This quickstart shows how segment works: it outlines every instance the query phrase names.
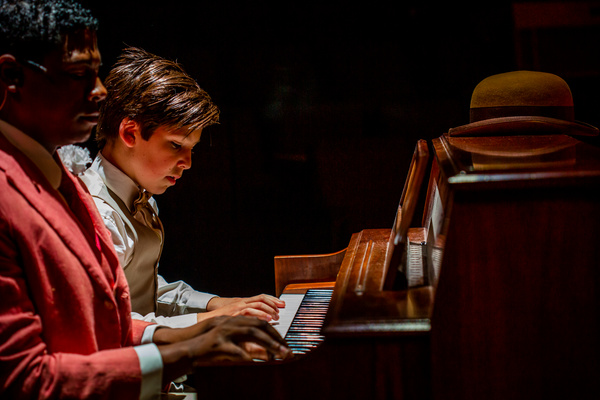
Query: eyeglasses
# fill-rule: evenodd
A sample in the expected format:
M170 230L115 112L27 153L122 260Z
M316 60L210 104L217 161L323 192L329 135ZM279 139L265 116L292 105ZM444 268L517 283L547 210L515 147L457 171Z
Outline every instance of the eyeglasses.
M80 81L87 80L95 85L97 79L98 73L97 71L90 68L86 68L84 72L80 72L72 73L74 72L62 71L58 73L70 78L71 79ZM56 82L56 76L52 76L48 69L44 66L40 64L30 60L21 59L23 60L19 60L21 64L43 74L46 78L52 82Z
M30 60L23 60L25 61L21 61L26 65L29 66L45 74L49 73L48 72L47 68L37 63Z
M55 82L54 78L50 76L48 69L44 66L40 64L30 60L20 60L21 64L34 70L41 73L46 79L51 82Z

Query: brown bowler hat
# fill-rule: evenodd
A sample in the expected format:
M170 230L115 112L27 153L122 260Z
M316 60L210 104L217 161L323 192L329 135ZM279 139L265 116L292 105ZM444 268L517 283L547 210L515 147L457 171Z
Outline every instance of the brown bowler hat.
M572 95L568 84L561 78L553 74L533 71L514 71L491 76L481 81L473 91L470 107L470 123L449 130L448 135L453 136L467 136L553 134L557 133L578 136L595 136L599 133L598 128L574 119L574 107Z

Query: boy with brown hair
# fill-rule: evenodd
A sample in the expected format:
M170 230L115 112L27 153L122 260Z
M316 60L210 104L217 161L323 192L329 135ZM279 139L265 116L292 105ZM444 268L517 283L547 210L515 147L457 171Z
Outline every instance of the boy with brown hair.
M163 193L176 182L191 165L192 148L199 142L203 129L218 122L219 110L210 97L178 64L137 48L127 48L122 54L106 79L107 97L102 106L96 137L101 150L92 165L81 177L93 196L107 228L111 231L113 241L130 286L134 317L170 326L186 326L215 315L242 315L255 316L267 321L278 319L278 308L285 305L278 298L263 294L248 298L224 298L197 291L182 281L168 283L159 275L157 270L164 239L154 195Z

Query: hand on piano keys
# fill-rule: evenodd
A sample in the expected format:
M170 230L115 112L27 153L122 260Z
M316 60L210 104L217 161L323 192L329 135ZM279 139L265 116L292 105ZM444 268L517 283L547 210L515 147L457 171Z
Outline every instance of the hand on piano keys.
M235 297L230 298L224 297L215 297L210 300L207 305L207 312L203 313L198 313L198 322L211 317L226 315L234 316L239 315L255 317L268 322L279 319L279 309L285 307L285 303L276 297L264 294L261 294L256 296L243 298Z

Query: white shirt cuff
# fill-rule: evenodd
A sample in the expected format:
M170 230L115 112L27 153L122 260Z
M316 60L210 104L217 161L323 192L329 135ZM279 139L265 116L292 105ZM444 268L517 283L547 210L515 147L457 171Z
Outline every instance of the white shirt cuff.
M146 344L153 343L153 336L156 330L159 326L160 325L152 324L154 325L149 325L145 328L142 336L141 341L142 344Z
M159 325L151 325L155 327L149 335L151 339L155 329L159 326L166 326L172 328L182 328L190 326L196 324L198 321L197 313L193 313L173 316L170 317L156 316L155 313L150 313L144 316L138 313L132 312L132 318L145 321L147 322L151 322ZM142 344L152 342L150 341L145 341L147 332L145 330L142 339Z
M157 346L153 343L134 347L139 359L142 377L140 400L159 400L161 395L162 374L163 368L162 358Z
M213 294L195 291L190 293L186 305L189 307L193 307L197 309L206 310L208 302L212 299L219 296Z

